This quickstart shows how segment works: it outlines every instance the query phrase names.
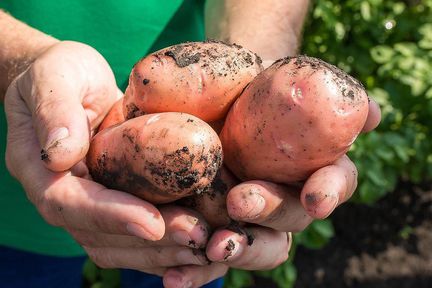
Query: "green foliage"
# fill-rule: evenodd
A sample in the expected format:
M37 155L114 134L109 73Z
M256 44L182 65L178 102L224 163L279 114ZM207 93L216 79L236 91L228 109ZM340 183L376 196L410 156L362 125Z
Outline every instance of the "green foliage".
M83 285L87 288L120 288L120 271L117 269L100 269L88 258L84 265L83 270L83 274L84 280L86 285Z
M320 221L315 221L303 232L296 235L296 241L298 245L302 245L310 249L318 249L324 246L334 234L334 230L332 224L330 220L318 220Z
M252 284L253 282L252 276L250 272L248 271L241 270L235 269L230 269L228 273L225 278L225 283L224 287L229 288L239 288L246 287Z
M371 204L394 188L399 178L417 182L432 178L432 140L427 136L431 134L432 98L432 0L408 1L361 0L339 1L317 0L305 31L303 53L321 58L342 68L364 83L370 96L381 105L383 120L376 131L359 137L350 153L359 170L359 187L355 197L356 201Z
M361 81L367 89L369 95L379 103L382 113L382 121L379 127L373 132L362 135L358 138L349 154L357 166L359 173L359 186L353 198L357 202L371 204L394 189L398 179L420 182L432 179L432 83L432 0L407 0L403 1L369 0L315 0L313 4L304 32L302 53L322 59L343 69ZM312 223L310 227L296 237L296 244L318 249L323 246L334 233L330 221ZM258 275L269 277L281 287L292 287L295 277L295 268L289 260L287 263L271 271L257 272ZM401 231L401 237L409 237L410 231L409 227ZM294 246L291 253L292 260L295 249Z
M274 269L266 271L260 271L256 272L257 275L263 277L269 278L273 280L279 287L284 288L290 288L294 287L295 281L297 277L297 271L291 260L286 261L286 262Z

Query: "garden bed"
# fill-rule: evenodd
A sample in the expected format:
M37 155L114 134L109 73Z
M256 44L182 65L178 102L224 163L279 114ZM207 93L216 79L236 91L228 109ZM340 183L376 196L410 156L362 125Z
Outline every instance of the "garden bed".
M349 203L337 209L332 218L335 229L335 236L326 247L320 250L311 250L301 247L296 251L295 264L298 270L298 279L295 287L330 287L334 288L343 287L359 287L402 288L406 287L427 288L432 287L432 185L414 186L402 182L396 191L389 194L372 206Z

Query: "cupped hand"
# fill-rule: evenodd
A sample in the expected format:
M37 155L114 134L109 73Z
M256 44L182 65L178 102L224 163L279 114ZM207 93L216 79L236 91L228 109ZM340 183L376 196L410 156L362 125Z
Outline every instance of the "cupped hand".
M231 218L241 222L248 223L239 232L231 229L220 229L215 232L210 239L206 249L208 258L212 261L232 267L250 270L263 270L277 267L287 259L291 245L291 232L298 232L303 230L315 219L323 219L330 215L337 206L347 201L353 194L357 186L357 172L355 164L345 155L331 165L321 168L310 176L303 185L289 186L262 181L250 181L241 183L230 190L227 197L227 209ZM369 114L362 132L372 131L377 126L381 119L379 106L371 99L369 106Z
M55 44L42 53L27 70L15 79L8 89L5 99L5 108L8 124L6 159L7 166L10 172L23 186L29 199L48 223L65 228L84 248L95 262L102 267L130 268L162 275L166 267L182 265L200 265L207 264L206 258L197 249L205 245L208 234L207 225L196 212L173 206L165 206L158 209L151 204L124 192L112 190L92 181L84 161L91 136L110 108L121 95L116 85L114 76L108 64L98 52L89 46L75 42L66 41Z

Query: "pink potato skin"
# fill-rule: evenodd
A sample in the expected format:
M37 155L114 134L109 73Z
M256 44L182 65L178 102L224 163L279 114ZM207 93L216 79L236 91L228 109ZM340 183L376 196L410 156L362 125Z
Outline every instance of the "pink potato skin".
M218 136L208 124L194 116L183 113L168 112L163 113L144 115L124 122L101 131L92 139L87 158L87 165L93 179L109 188L125 191L135 195L154 204L172 202L183 197L192 195L206 190L213 180L222 164L222 148Z
M101 131L114 125L119 124L125 121L125 118L123 114L123 99L125 98L121 98L114 104L100 125L97 131Z
M207 122L220 120L225 117L229 109L246 85L262 70L261 59L255 54L235 44L230 45L214 41L192 42L175 45L153 53L142 59L135 65L130 75L128 88L125 93L124 114L127 119L147 113L171 112L170 111L189 113Z
M305 56L280 59L256 77L245 90L235 103L229 113L220 136L223 147L226 165L242 180L260 179L280 183L291 183L304 180L316 170L332 163L346 153L364 126L368 113L368 97L362 85L356 80L339 69L318 59Z

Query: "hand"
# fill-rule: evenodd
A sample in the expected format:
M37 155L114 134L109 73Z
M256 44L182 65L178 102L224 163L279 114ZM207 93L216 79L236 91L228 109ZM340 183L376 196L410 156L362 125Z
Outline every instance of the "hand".
M137 270L161 276L163 276L167 268L176 266L189 265L193 267L208 267L209 262L202 248L206 245L209 234L209 229L208 225L202 217L194 211L189 209L173 205L163 205L159 210L165 223L166 231L164 236L161 240L155 241L150 241L139 237L124 235L116 235L99 232L90 233L86 231L75 229L67 229L72 235L84 248L95 264L102 268L124 268ZM201 285L214 279L208 277L210 275L203 275L203 282L197 282ZM175 285L172 287L181 287L174 278Z
M239 233L230 229L220 229L213 234L207 246L207 255L209 259L232 267L249 270L258 270L271 269L276 267L288 259L288 255L291 244L291 234L286 232L295 232L302 231L315 219L321 219L329 216L337 206L347 201L355 191L357 184L357 172L355 164L345 155L332 165L320 169L310 176L303 186L287 186L261 181L252 181L241 183L229 191L227 198L227 207L230 217L238 221L255 224L257 225L241 228ZM367 132L374 129L380 121L380 110L377 104L371 99L369 114L362 132ZM251 245L251 237L255 238Z
M191 264L201 265L206 262L205 257L199 254L195 255L190 247L200 248L207 242L206 225L193 211L171 207L162 207L160 211L152 205L129 194L108 189L90 180L84 158L88 149L90 137L112 105L122 95L116 86L113 74L109 66L100 54L90 47L76 42L61 42L52 46L37 58L31 66L12 83L8 89L5 100L5 107L8 123L8 130L6 160L9 172L22 183L28 197L48 223L65 228L81 244L95 262L103 267L120 267L131 268L162 275L164 267Z

